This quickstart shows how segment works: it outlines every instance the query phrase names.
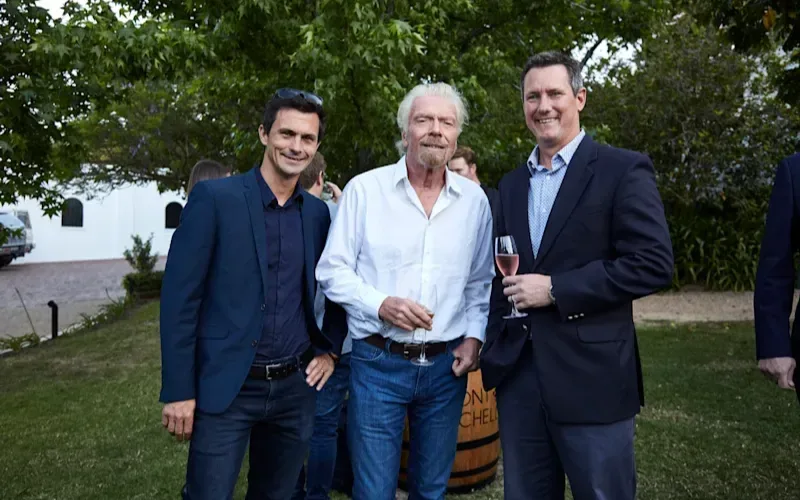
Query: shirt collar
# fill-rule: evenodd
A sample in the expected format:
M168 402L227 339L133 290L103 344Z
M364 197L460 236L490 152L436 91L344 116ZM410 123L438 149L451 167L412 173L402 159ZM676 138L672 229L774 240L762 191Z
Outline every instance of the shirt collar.
M393 180L392 186L396 187L402 181L408 181L408 171L406 161L406 157L405 155L394 165L392 178ZM462 192L459 184L455 177L457 174L452 173L445 165L445 192L460 196Z
M277 207L277 201L275 196L261 174L260 169L260 165L257 165L253 170L255 176L261 193L262 201L264 207L268 207L274 200ZM298 182L292 194L283 207L287 207L297 202L302 204L302 192Z
M553 168L552 172L556 171L562 167L567 167L581 142L585 136L585 131L581 130L578 135L554 155L553 160L554 160L559 156L564 163L558 163L557 165L555 161L552 164ZM541 171L546 170L544 166L539 163L539 147L537 144L527 161L527 165L531 174L533 174L537 171Z

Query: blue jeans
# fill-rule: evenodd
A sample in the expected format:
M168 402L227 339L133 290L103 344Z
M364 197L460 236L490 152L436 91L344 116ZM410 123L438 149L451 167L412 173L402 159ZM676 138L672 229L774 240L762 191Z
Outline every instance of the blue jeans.
M460 343L459 339L449 345L447 352L431 358L433 365L425 367L415 366L401 355L391 354L385 349L375 347L362 340L354 340L351 356L351 390L348 405L348 435L354 474L353 500L394 500L397 486L405 418L409 418L410 440L408 481L410 500L439 500L444 498L456 451L458 427L467 385L467 376L456 378L452 371L453 358L452 349Z
M527 342L523 352L513 370L496 390L504 471L504 498L508 500L564 500L566 474L575 500L633 500L636 496L636 476L634 454L634 418L609 424L597 425L562 424L552 421L548 416L539 391L539 382L533 358L531 342Z
M293 499L320 500L328 500L332 484L337 456L337 444L339 420L342 409L350 384L350 354L345 354L341 358L331 376L317 396L316 411L313 433L310 441L308 461L306 466L307 472L301 471ZM305 485L306 492L302 493Z
M231 500L248 442L250 449L247 500L286 500L290 498L307 451L308 443L312 433L316 391L306 384L304 374L299 371L284 379L268 381L248 378L228 409L219 415L196 411L187 469L186 484L182 493L184 500Z

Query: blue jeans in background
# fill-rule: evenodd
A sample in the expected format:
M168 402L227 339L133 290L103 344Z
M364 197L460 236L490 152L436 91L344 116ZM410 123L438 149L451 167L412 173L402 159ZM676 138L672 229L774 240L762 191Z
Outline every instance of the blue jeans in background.
M313 432L309 446L309 453L306 468L300 472L293 500L328 500L332 485L337 457L337 444L339 420L343 405L349 389L350 379L350 354L343 354L333 373L317 396L315 420Z
M348 403L348 434L354 477L353 500L394 500L397 486L406 415L409 419L410 445L408 480L410 500L439 500L444 498L456 451L459 424L467 385L467 375L456 378L452 371L454 359L452 351L462 340L458 339L448 345L447 352L430 358L433 364L425 367L418 367L402 356L374 346L363 340L354 340L351 355L351 385Z

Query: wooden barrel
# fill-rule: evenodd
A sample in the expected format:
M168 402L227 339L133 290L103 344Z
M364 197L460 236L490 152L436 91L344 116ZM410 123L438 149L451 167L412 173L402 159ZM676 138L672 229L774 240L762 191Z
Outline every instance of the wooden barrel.
M465 493L484 487L495 479L500 451L497 408L495 391L487 392L483 389L480 371L470 372L468 379L468 384L460 420L456 454L448 485L447 491L452 494ZM400 488L407 491L407 473L409 450L409 428L407 419L403 437L399 483Z

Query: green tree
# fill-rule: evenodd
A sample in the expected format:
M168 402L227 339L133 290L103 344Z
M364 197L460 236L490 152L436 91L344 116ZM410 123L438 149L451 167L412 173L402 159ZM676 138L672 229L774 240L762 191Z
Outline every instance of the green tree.
M82 133L81 121L111 103L126 99L138 81L182 77L197 59L207 59L202 33L186 29L186 25L164 18L122 20L107 3L92 1L83 6L68 1L63 8L70 21L54 20L46 10L36 5L35 0L7 0L0 9L0 172L0 204L12 204L25 197L38 200L47 214L55 214L62 205L58 184L81 175L81 164L90 158ZM0 240L6 237L0 228ZM119 15L128 15L124 9Z
M752 289L766 203L775 166L782 157L794 151L800 136L800 114L776 96L773 75L783 62L769 51L757 56L746 56L733 51L717 30L697 23L689 15L682 15L665 24L644 40L631 65L619 65L611 70L606 81L591 86L585 117L587 124L600 138L618 146L645 152L653 159L670 224L676 257L675 284L699 283L714 288Z
M697 9L702 18L712 20L715 26L720 26L728 39L734 43L739 51L747 52L771 47L776 42L782 45L784 52L790 55L790 60L785 62L779 75L779 88L784 99L796 105L800 104L800 0L711 0L697 4Z
M420 2L397 0L241 0L233 2L201 2L126 0L123 4L142 19L158 19L171 25L164 33L187 29L201 37L207 50L180 79L149 74L105 102L100 102L78 123L83 147L95 165L86 167L79 182L157 181L163 189L181 189L193 163L204 157L221 160L242 172L261 158L256 131L266 99L281 85L310 89L323 97L331 122L322 149L331 164L331 173L343 183L354 174L397 159L395 113L402 95L419 81L440 80L452 83L463 92L469 103L472 120L461 139L479 152L484 180L495 181L529 152L532 142L521 115L518 83L520 67L533 51L549 49L570 50L597 44L601 40L636 41L668 6L666 2L615 0L596 7L596 2L554 0L533 3L520 0L447 0ZM71 19L66 28L67 35L84 29ZM137 49L139 57L152 57ZM85 29L85 35L100 28Z
M66 71L69 67L61 66L48 55L31 49L37 36L50 36L55 29L53 21L45 9L37 7L34 0L7 0L0 13L0 205L13 204L22 196L39 200L46 213L51 214L58 210L60 199L52 183L70 177L79 152L66 140L70 130L69 118L80 112L82 84L72 80ZM0 242L5 241L6 233L0 227ZM72 157L72 161L54 161L57 156L63 159Z

